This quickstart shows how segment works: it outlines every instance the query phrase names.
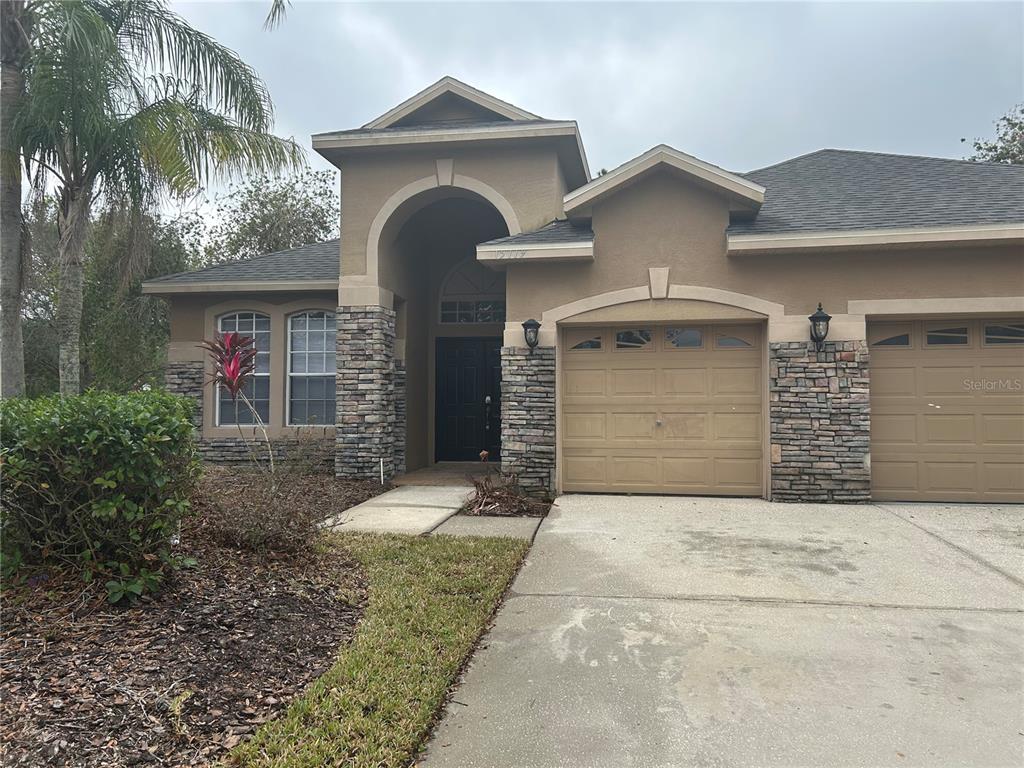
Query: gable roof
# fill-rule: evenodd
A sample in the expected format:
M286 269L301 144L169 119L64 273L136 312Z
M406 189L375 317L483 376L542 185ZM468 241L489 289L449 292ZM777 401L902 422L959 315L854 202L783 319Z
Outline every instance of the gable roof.
M846 150L824 149L742 175L767 189L765 200L755 220L735 222L728 228L729 235L800 233L838 231L1024 224L1024 167L990 163Z
M224 263L198 270L173 274L151 279L142 284L143 293L154 294L251 290L256 291L285 290L337 290L340 270L340 240L335 239L262 255L244 260Z
M479 90L450 76L444 76L439 80L395 107L363 126L364 129L388 128L435 100L447 94L451 94L478 106L492 113L497 117L509 120L537 120L538 116Z
M564 209L567 215L584 210L601 198L617 192L633 183L640 177L658 168L670 168L682 173L697 182L729 197L747 211L756 212L764 199L766 189L758 183L727 171L662 143L564 196Z

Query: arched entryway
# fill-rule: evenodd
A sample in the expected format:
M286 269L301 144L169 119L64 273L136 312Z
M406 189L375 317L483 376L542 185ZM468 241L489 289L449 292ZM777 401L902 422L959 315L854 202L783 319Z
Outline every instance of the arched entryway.
M476 244L509 234L509 223L495 206L470 190L438 187L415 196L398 207L382 229L377 254L379 285L393 293L396 316L396 357L405 363L405 464L408 471L438 462L475 460L483 449L496 455L500 445L500 345L504 326L505 276L475 262Z

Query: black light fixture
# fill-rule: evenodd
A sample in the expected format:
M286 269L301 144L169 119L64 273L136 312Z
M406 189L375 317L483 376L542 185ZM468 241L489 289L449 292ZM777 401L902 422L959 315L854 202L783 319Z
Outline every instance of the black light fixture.
M523 322L522 325L524 332L525 341L532 354L534 348L538 345L539 339L539 330L542 324L536 320L531 318Z
M823 349L825 340L828 334L831 316L824 311L821 303L819 302L817 309L809 318L810 324L810 334L811 340L815 343L817 352Z

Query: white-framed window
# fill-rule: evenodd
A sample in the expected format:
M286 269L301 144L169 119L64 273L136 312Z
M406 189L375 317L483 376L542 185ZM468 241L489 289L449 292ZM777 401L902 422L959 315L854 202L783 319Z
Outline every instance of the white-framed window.
M335 424L336 321L334 313L322 310L310 310L288 316L288 405L287 424L292 426Z
M270 398L270 353L271 331L269 316L255 311L237 311L219 316L217 327L220 333L236 332L245 337L253 338L256 351L253 374L243 391L265 424L269 422ZM256 423L252 413L241 399L233 400L226 390L218 388L216 402L216 422L217 426L238 425L251 425Z

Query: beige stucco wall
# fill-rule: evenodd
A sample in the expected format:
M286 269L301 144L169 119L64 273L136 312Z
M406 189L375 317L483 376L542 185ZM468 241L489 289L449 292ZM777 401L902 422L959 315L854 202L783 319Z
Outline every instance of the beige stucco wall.
M670 267L669 283L706 286L754 296L784 305L788 315L809 314L820 300L832 314L846 313L846 301L880 298L1010 296L1024 295L1024 252L1019 248L995 248L828 253L823 254L726 256L725 229L729 222L726 201L685 182L678 176L663 171L645 179L596 205L591 222L595 233L595 257L593 263L511 265L508 270L509 321L541 316L545 310L596 294L649 284L648 268Z
M365 274L367 241L374 220L391 197L410 184L425 178L438 176L437 160L453 160L453 176L466 176L490 186L512 205L523 232L536 229L561 215L565 183L561 176L554 146L544 141L532 140L507 146L442 147L415 151L370 152L346 158L342 163L341 204L341 274L347 276ZM396 211L388 227L395 230L427 202L460 193L451 188L442 187L423 194ZM379 284L391 291L395 277L382 271Z

